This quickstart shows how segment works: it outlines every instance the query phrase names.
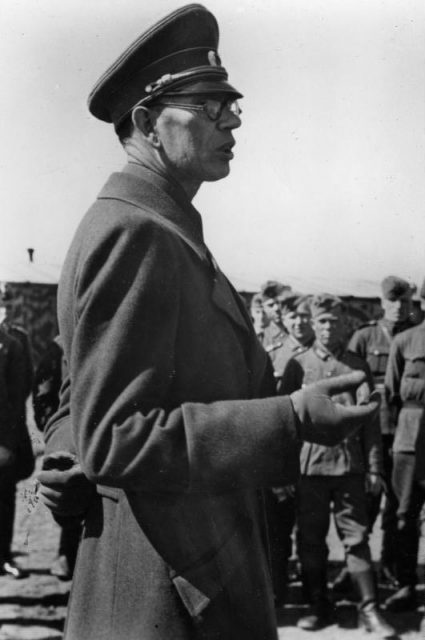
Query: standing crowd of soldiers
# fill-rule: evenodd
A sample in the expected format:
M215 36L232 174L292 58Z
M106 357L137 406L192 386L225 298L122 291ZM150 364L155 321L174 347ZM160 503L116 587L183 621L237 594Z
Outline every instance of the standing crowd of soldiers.
M36 415L49 417L44 429L46 448L39 480L42 500L63 524L69 516L83 521L65 630L65 640L165 640L172 638L183 640L277 640L277 625L273 594L283 601L294 526L305 592L312 609L298 624L314 632L332 620L332 607L327 588L327 533L331 511L345 549L347 572L339 577L339 589L355 587L359 596L359 625L385 639L396 635L379 610L368 538L383 487L391 488L384 526L394 526L395 545L385 560L385 572L401 586L387 606L398 610L415 606L417 520L422 504L423 463L415 465L416 438L424 408L425 361L421 326L407 329L411 288L397 277L384 281L382 334L355 335L348 347L344 329L344 305L339 298L326 294L310 297L295 295L277 283L269 283L253 301L254 326L240 297L220 269L204 239L202 218L192 202L204 182L218 181L229 175L237 129L241 126L240 91L232 86L218 52L219 29L215 16L200 4L190 4L174 11L141 34L103 73L89 95L88 106L92 116L113 126L127 161L124 169L113 173L80 223L65 259L58 290L58 320L66 367L56 349L55 369L64 377L58 407L52 417L46 401L56 384L44 372L38 385ZM31 386L20 384L3 401L4 430L0 450L2 481L2 509L10 514L17 480L22 477L19 434L25 425L24 401ZM388 403L388 436L395 424L394 442L383 442L377 420L379 405L373 374ZM270 575L263 494L267 493L274 585ZM10 542L2 549L2 570L11 573ZM384 448L392 451L385 480ZM9 350L23 351L15 340Z
M347 319L347 308L342 299L330 294L303 295L276 281L268 281L251 300L251 315L257 335L270 357L275 375L277 393L289 394L311 383L355 370L365 371L366 379L354 395L346 392L333 399L344 404L360 404L375 389L381 394L380 416L335 447L328 447L313 443L304 443L301 450L301 477L296 486L273 487L267 491L267 505L275 599L277 606L285 602L288 582L293 578L289 566L295 540L298 573L311 610L297 622L300 628L313 631L323 628L333 620L333 601L346 597L356 597L359 602L359 615L367 627L371 617L377 618L381 637L389 637L394 633L379 613L377 587L378 581L394 588L394 593L385 600L385 609L394 612L415 610L418 604L416 590L421 511L425 500L424 464L425 350L425 322L414 315L412 301L414 290L408 282L399 277L389 276L382 281L382 317L359 327L350 335ZM328 548L326 542L331 514L345 553L345 565L332 584L332 599L328 589L327 568ZM378 576L373 569L368 538L381 512L382 542ZM425 282L421 290L421 307L425 308Z

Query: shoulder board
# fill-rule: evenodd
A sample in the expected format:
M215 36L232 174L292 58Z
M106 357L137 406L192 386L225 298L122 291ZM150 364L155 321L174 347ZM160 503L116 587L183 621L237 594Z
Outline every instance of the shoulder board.
M360 329L368 328L373 327L378 325L378 321L376 320L372 320L358 326L356 329L356 331Z
M281 341L280 341L265 347L265 351L268 353L278 349L283 346L283 342Z
M21 326L16 324L11 324L10 327L10 329L17 332L26 335L24 336L28 336L28 332Z

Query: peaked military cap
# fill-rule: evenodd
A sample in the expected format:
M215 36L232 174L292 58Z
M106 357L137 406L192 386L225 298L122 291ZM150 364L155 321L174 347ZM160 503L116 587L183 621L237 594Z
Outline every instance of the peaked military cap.
M409 283L405 280L396 276L389 276L383 279L381 284L382 294L383 298L393 301L398 299L404 295L408 293L412 294L413 292Z
M215 16L200 4L189 4L173 12L155 24L130 45L100 78L89 95L88 106L91 113L97 118L106 122L112 122L117 127L136 105L150 103L161 95L173 93L228 93L239 99L242 95L227 82L229 76L221 63L218 51L219 30Z
M267 280L261 287L261 293L263 298L276 298L282 296L286 292L291 291L291 287L280 282L272 280Z
M311 299L310 307L313 319L319 316L324 314L328 314L332 315L338 311L340 312L345 310L345 305L341 298L327 293L320 294L314 295Z
M251 300L250 305L251 308L256 307L261 308L262 306L263 299L261 293L256 293L252 296Z

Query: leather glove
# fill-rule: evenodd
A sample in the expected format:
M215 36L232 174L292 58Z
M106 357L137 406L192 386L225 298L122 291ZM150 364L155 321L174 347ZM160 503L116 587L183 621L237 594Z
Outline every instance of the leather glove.
M358 386L366 380L366 374L360 370L352 373L334 377L309 385L291 394L290 398L299 421L299 435L302 440L326 446L334 446L340 442L362 426L373 420L379 408L380 396L378 392L372 392L366 404L349 406L338 404L332 401L332 396L345 392L354 392Z
M83 472L76 456L68 452L59 451L48 455L43 459L42 470L37 476L40 483L40 493L42 501L55 515L64 516L81 516L86 512L95 495L95 486L86 477Z

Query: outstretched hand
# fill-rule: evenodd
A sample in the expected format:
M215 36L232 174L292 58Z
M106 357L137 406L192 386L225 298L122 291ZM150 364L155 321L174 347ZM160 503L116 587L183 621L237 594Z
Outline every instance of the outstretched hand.
M299 430L301 439L306 441L328 446L334 446L340 442L363 425L367 424L374 419L379 408L380 402L380 396L378 392L373 392L370 396L367 403L347 406L333 402L331 397L346 392L354 392L360 385L366 381L366 375L362 370L320 381L295 392L290 395L294 410L299 420Z

